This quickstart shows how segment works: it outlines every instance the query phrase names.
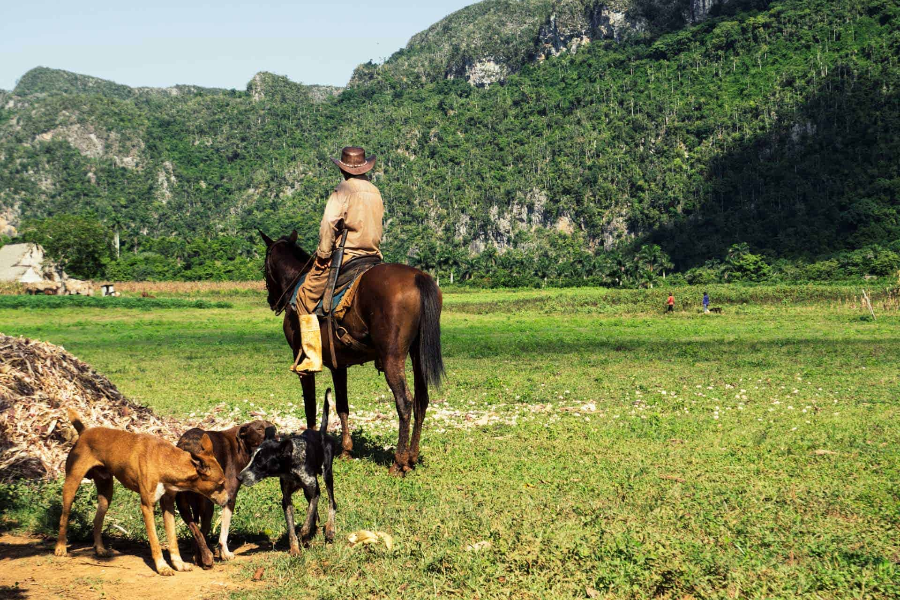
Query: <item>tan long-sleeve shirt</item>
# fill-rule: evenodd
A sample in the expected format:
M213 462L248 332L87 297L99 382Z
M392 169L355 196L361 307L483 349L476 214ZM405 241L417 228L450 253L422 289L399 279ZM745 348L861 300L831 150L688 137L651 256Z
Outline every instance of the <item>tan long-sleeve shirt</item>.
M383 232L383 216L384 210L382 198L377 188L370 181L363 179L352 178L342 182L331 195L326 205L320 228L320 240L316 255L325 260L330 258L338 240L338 227L342 224L348 231L343 262L360 256L373 255L382 256L379 248Z

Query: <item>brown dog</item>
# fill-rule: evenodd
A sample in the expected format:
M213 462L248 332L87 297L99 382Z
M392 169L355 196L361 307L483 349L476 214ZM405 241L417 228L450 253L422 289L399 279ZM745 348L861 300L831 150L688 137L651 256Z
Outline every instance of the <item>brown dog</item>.
M266 427L273 427L270 422L259 420L223 431L206 431L196 428L187 431L177 443L177 447L189 452L195 452L200 449L204 438L212 440L213 452L225 475L225 488L228 495L228 502L222 507L219 541L219 552L221 559L227 561L235 558L227 544L231 520L240 484L237 477L250 461L251 454L264 440ZM175 498L179 512L192 533L195 541L195 561L205 569L210 569L213 565L213 555L207 544L206 539L211 529L214 507L211 501L198 493L190 492L179 492ZM201 523L198 528L197 521Z
M162 507L171 561L177 571L191 570L191 565L183 563L178 549L174 515L174 499L176 491L194 491L209 497L222 506L227 502L224 472L213 454L212 442L204 435L197 453L188 453L157 437L101 427L86 429L77 413L69 408L68 415L79 435L79 439L67 457L59 535L55 551L56 556L66 556L66 533L71 506L82 479L86 477L93 479L97 487L98 505L93 531L95 551L99 557L110 556L102 542L102 524L113 494L113 476L125 486L140 495L142 512L156 570L161 575L174 575L163 558L154 521L155 504L159 501Z

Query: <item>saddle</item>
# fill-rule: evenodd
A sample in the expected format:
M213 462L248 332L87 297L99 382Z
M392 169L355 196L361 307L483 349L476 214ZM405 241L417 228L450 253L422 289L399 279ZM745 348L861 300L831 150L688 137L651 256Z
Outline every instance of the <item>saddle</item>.
M383 261L377 256L366 256L350 260L345 264L341 264L336 275L330 277L324 296L314 313L325 319L330 342L329 346L332 364L336 368L337 364L334 339L336 338L346 346L358 352L364 353L371 350L366 344L352 337L343 326L335 324L335 320L342 319L355 295L361 276L371 268ZM341 249L346 238L345 234L341 242ZM363 337L369 337L367 332ZM340 252L338 259L342 258Z
M379 256L363 256L349 261L341 267L333 290L330 285L326 287L325 293L316 306L312 313L321 318L327 317L329 313L325 308L327 304L333 308L330 312L340 320L348 307L351 299L348 293L361 276L372 267L383 262ZM296 283L290 297L289 305L296 310L300 288L306 280L305 273ZM326 300L330 297L330 303Z
M348 229L343 229L340 239L332 256L332 260L324 295L312 313L325 320L328 334L332 366L336 367L337 363L334 340L336 338L346 346L358 352L364 353L371 350L366 344L352 337L344 327L335 324L336 319L341 320L352 301L359 280L364 273L383 261L379 256L362 256L343 263L343 255L348 233ZM305 275L299 279L292 294L291 305L296 308L299 290L305 279ZM369 337L367 332L363 337Z
M348 307L344 301L346 295L364 273L383 261L379 256L363 256L351 260L341 266L333 289L327 286L323 297L317 305L313 313L322 318L328 317L331 313L340 320ZM326 306L332 307L330 312L326 312ZM352 297L347 299L351 301Z

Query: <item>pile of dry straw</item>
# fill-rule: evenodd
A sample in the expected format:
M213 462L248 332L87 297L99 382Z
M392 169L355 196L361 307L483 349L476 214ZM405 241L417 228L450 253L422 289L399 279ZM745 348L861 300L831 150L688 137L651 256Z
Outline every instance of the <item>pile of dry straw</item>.
M236 407L230 411L223 403L205 414L194 415L183 421L162 417L128 399L106 378L59 346L0 334L0 482L20 478L55 478L63 473L65 459L77 436L66 415L69 407L79 413L87 427L107 427L155 435L175 443L183 432L192 427L199 427L206 430L224 430L243 422L241 412ZM249 412L249 419L266 419L276 425L279 432L286 433L305 429L305 419L298 408L266 413L262 409ZM338 420L333 416L329 423L329 431L340 429Z
M66 456L76 435L66 415L67 407L74 408L89 426L104 426L158 435L167 439L177 439L181 427L175 421L159 417L146 407L139 406L125 398L108 379L58 346L0 334L0 479L54 477L62 472Z

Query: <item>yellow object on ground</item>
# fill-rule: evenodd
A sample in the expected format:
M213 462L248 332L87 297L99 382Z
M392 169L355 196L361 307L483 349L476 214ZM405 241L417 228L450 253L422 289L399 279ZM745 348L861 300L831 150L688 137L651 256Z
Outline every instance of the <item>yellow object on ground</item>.
M360 545L371 545L376 544L382 540L388 550L392 550L393 546L393 540L392 536L384 532L379 531L375 532L367 530L361 530L351 534L348 538L351 548Z
M478 552L482 550L488 549L492 547L492 542L484 540L466 546L464 550L471 552Z

